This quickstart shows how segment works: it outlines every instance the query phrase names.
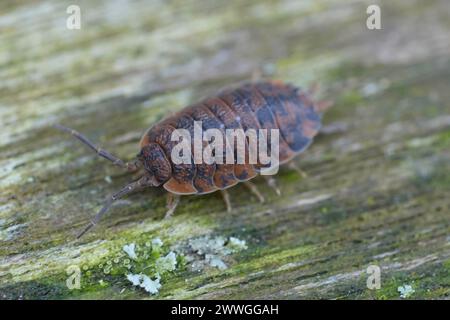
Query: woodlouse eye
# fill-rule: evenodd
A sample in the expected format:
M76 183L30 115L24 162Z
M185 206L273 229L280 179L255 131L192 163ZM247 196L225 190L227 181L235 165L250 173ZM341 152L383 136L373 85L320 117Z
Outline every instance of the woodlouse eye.
M154 185L158 185L166 181L170 178L171 174L171 167L163 151L159 145L154 143L150 143L150 144L141 149L141 155L143 164L149 175L154 178L155 182L159 182Z

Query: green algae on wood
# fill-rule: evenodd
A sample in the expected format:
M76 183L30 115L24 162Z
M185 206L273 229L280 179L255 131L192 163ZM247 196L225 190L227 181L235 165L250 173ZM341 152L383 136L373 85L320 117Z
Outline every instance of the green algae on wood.
M106 299L199 298L288 298L401 299L398 288L410 284L415 291L407 299L449 298L450 170L450 118L449 21L445 1L431 1L425 6L419 1L381 1L383 30L371 32L364 27L366 1L346 2L328 0L306 2L276 1L154 2L80 1L84 17L81 31L65 30L66 2L48 1L35 4L3 2L0 17L0 123L2 127L0 147L0 298L12 299L87 298ZM165 205L162 190L149 190L120 201L96 229L77 242L74 235L98 209L104 199L131 178L80 146L77 142L52 130L49 125L58 122L75 127L121 158L132 158L136 153L140 135L161 118L225 86L251 78L254 73L260 72L306 88L316 82L321 85L319 95L336 103L324 117L324 129L311 147L296 160L309 177L282 168L278 176L283 196L277 197L261 178L254 180L268 201L262 205L240 185L230 190L234 211L228 214L218 194L182 198L178 212L169 220L163 220ZM163 257L171 251L180 253L178 267L161 280L162 286L157 295L152 295L131 284L120 270L105 268L131 242L141 246L158 237L164 242ZM244 241L246 249L223 256L222 248L200 254L191 244L234 238ZM79 290L67 289L68 266L79 265L86 281ZM381 267L381 290L369 290L366 285L368 265Z

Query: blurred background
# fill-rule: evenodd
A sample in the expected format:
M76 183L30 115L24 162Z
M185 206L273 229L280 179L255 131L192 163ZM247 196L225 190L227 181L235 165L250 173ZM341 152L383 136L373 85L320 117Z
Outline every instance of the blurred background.
M213 269L201 274L186 270L168 277L159 298L401 298L397 289L405 284L412 285L415 298L441 298L449 296L450 245L450 7L448 1L341 1L331 0L309 1L0 1L0 291L6 299L87 297L100 298L148 298L148 293L128 290L122 278L107 278L107 286L89 285L78 291L67 290L64 283L66 266L76 263L93 270L118 246L157 236L172 246L183 246L189 239L212 234L234 235L246 240L249 248L237 257L223 259L231 266L226 273ZM249 79L254 75L283 80L305 88L319 83L317 98L334 100L335 106L325 115L323 132L298 162L309 178L304 178L285 170L279 175L282 197L277 197L262 182L258 183L269 201L261 205L239 186L231 191L236 210L228 215L218 195L184 198L172 222L161 221L165 205L162 191L152 190L124 201L82 242L74 242L74 234L95 213L106 196L131 179L70 138L48 127L55 122L75 128L125 160L135 156L140 136L153 122L225 86ZM368 264L380 265L384 281L380 290L368 290L364 276ZM367 29L367 7L374 4L379 6L381 30ZM71 29L74 23L72 5L79 6L80 28Z

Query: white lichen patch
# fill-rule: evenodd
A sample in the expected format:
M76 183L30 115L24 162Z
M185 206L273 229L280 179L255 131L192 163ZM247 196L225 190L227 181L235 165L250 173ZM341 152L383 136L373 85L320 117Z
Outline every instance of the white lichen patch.
M123 246L123 251L125 251L130 258L134 260L137 260L137 256L135 252L136 247L135 243L131 243L131 244Z
M140 287L145 288L143 289L151 294L157 294L160 288L161 288L160 279L159 275L153 280L147 276L145 275L144 274L142 284L141 282Z
M163 242L160 238L156 238L152 240L151 243L152 247L154 248L158 247L162 247L163 246Z
M220 270L224 270L228 268L225 258L231 254L247 249L246 241L233 237L228 238L221 236L212 237L208 236L205 236L193 239L190 239L187 244L187 248L179 249L184 252L186 261L190 263L192 271L201 271L207 267L212 267Z
M189 245L193 251L201 255L211 252L216 253L229 254L228 249L225 248L225 243L226 239L220 236L213 238L207 236L189 240Z
M147 275L141 274L129 274L126 277L134 286L138 286L142 288L151 294L156 294L158 293L160 288L161 288L160 280L160 276L156 274L155 280L153 280L149 277Z
M126 275L126 277L134 286L140 285L142 277L142 275L138 274L130 274Z
M161 282L171 272L175 271L182 260L178 261L178 255L173 251L167 252L167 248L163 248L163 242L160 238L148 239L143 243L130 243L123 246L116 256L97 266L106 274L111 274L123 276L133 285L142 288L151 294L157 294L162 286Z
M214 255L208 254L205 255L205 260L210 266L215 267L221 270L224 270L228 268L228 267L223 260L218 257Z
M403 298L408 298L412 296L415 292L411 285L403 285L398 287L397 290L400 294L400 297Z
M245 240L241 240L237 238L233 237L230 237L229 239L229 243L228 245L232 250L237 251L243 250L247 249L246 241Z
M176 269L177 262L175 253L171 251L166 256L158 258L156 261L156 269L158 273L164 273L162 272L172 271Z

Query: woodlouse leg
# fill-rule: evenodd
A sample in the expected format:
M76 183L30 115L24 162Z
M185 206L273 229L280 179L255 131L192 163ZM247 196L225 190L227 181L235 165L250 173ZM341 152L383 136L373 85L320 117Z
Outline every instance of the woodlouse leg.
M258 199L261 203L264 203L265 201L264 196L260 193L255 184L249 181L245 181L244 184Z
M221 192L222 197L227 209L227 212L231 212L232 211L232 207L229 194L227 190L220 190Z
M298 167L296 163L292 162L289 162L288 164L288 168L297 172L302 178L306 178L308 177L307 173Z
M164 219L170 218L173 214L175 210L179 203L180 199L180 195L173 194L169 192L167 195L167 204L166 206L168 210L165 215Z
M86 137L77 131L67 127L58 124L54 124L53 127L59 130L66 132L70 134L97 153L99 156L104 158L110 161L115 165L120 167L126 169L131 172L135 171L140 168L138 168L138 161L130 162L125 162L122 160L111 154L107 151L98 147L93 143Z
M275 178L271 176L263 175L263 176L267 183L269 187L270 187L275 190L276 193L279 197L281 194L281 192L278 186Z

